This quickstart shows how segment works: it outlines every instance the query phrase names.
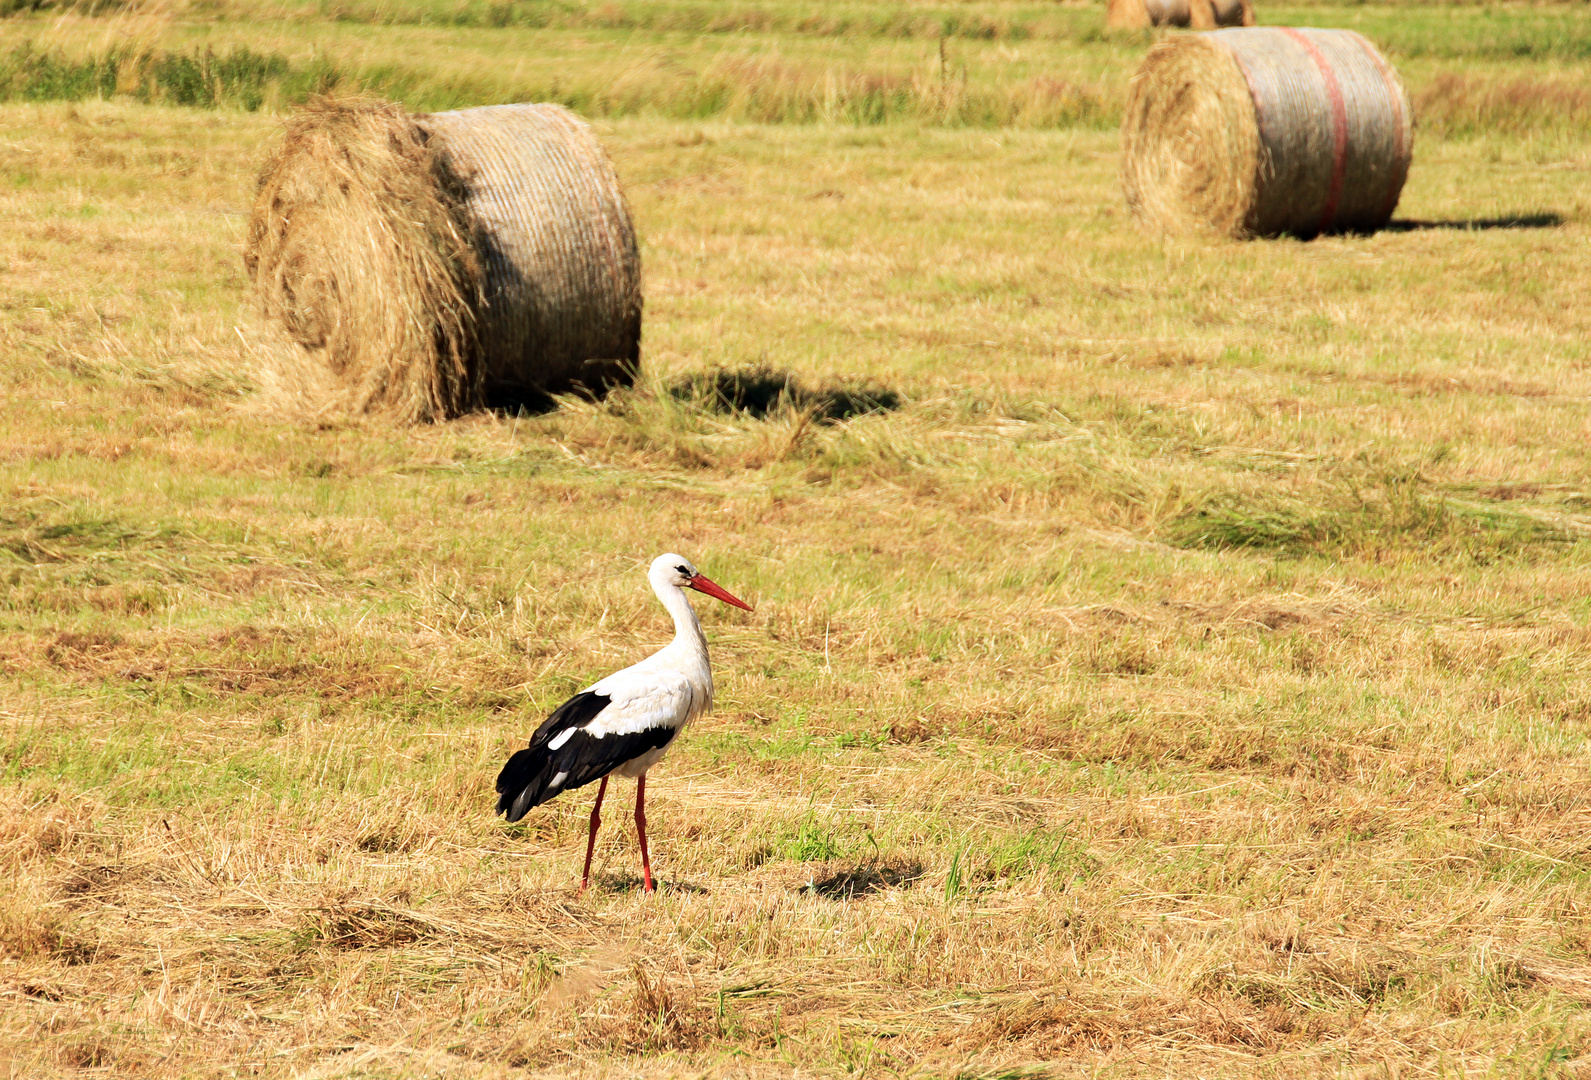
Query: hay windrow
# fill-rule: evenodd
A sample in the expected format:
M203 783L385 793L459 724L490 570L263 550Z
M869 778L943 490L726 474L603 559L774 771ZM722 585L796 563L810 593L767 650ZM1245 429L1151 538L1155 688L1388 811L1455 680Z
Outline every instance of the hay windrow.
M434 153L424 129L397 105L378 101L314 99L289 121L282 142L261 171L243 259L265 315L282 325L303 350L280 354L278 376L314 410L380 413L401 421L424 421L454 416L476 405L482 397L482 369L476 361L475 317L484 273L472 243L460 185Z
M1411 159L1412 125L1408 99L1395 72L1368 41L1353 31L1249 27L1180 38L1155 46L1133 79L1122 129L1124 194L1139 223L1173 235L1203 233L1238 237L1292 234L1307 238L1323 232L1375 230L1385 225L1397 203Z

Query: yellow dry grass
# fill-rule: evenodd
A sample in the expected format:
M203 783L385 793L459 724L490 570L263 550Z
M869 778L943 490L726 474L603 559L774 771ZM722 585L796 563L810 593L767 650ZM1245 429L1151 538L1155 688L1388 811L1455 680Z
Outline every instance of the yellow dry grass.
M418 429L280 423L250 404L264 329L250 317L239 254L254 169L275 119L117 104L0 106L0 356L0 1056L13 1076L1001 1075L1180 1076L1572 1076L1588 1071L1587 550L1591 144L1570 135L1422 143L1395 229L1371 237L1241 244L1144 238L1120 205L1112 134L620 121L603 127L646 245L649 317L642 387L538 416L479 415ZM673 547L758 608L703 610L721 683L720 706L653 775L650 830L662 891L642 897L618 787L590 895L573 895L588 803L583 791L508 829L490 817L495 769L563 694L657 645L665 630L639 569ZM675 382L756 366L900 395L899 408L828 424L801 408L730 412Z

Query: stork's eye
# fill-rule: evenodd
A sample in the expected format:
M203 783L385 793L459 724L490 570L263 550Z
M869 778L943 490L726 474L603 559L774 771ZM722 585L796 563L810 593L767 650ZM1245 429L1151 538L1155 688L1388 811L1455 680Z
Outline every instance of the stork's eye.
M688 577L691 576L689 569L685 566L681 565L676 567L677 572L684 576Z

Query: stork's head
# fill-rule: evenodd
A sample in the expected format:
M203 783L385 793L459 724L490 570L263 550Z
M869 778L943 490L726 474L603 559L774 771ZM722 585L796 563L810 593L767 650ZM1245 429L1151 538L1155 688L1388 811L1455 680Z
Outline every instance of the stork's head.
M655 582L679 588L690 588L745 610L753 610L750 606L732 595L698 572L692 563L677 554L665 553L654 560L649 570L649 577Z

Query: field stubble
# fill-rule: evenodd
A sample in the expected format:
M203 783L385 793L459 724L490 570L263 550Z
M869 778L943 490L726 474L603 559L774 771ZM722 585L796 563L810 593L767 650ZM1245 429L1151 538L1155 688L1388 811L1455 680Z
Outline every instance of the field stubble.
M1128 228L1109 134L616 120L602 129L646 237L647 383L605 402L407 430L272 418L250 396L272 338L245 309L238 249L251 175L274 121L116 103L0 107L7 171L0 189L0 492L0 801L0 1056L16 1074L492 1075L516 1070L1001 1074L1034 1066L1097 1075L1574 1075L1588 1059L1587 586L1588 144L1572 136L1424 141L1394 230L1309 244L1159 242ZM759 610L704 612L721 680L720 704L655 774L652 831L663 891L641 897L621 789L599 846L599 888L573 897L587 793L506 829L488 816L496 766L552 703L662 636L638 567L664 548L682 549Z

